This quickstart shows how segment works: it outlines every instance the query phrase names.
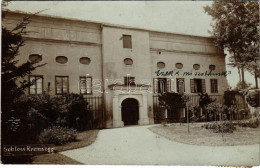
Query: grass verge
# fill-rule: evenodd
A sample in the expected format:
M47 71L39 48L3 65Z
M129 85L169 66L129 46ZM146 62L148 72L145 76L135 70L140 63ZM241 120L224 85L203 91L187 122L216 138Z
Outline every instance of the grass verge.
M57 153L58 152L80 148L87 146L91 144L96 140L99 130L89 130L87 131L79 132L77 135L76 141L75 142L71 142L60 146L53 146L55 154L47 154L34 156L32 159L32 163L30 164L83 164L79 162L61 154Z
M226 146L247 145L260 144L260 127L256 128L240 127L236 126L236 130L232 133L227 133L223 134L223 138L221 134L222 133L214 133L210 130L201 128L202 124L198 123L193 123L195 124L190 124L190 133L187 132L188 128L187 124L181 124L183 125L176 124L172 124L168 126L163 126L161 125L149 128L151 131L170 140L175 141L181 143L193 145L210 146Z

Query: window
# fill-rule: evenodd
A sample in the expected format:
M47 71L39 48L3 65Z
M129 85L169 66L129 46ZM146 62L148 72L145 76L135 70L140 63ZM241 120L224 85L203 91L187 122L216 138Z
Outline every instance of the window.
M191 89L191 93L203 93L201 92L205 93L206 92L205 79L191 79L190 82L191 82L190 85Z
M175 66L177 69L182 69L183 68L183 64L181 63L176 63Z
M131 58L128 58L124 59L125 66L126 65L132 65L133 64L133 60Z
M43 90L43 76L29 76L29 80L33 85L30 86L29 90L29 94L42 94Z
M161 68L165 68L165 63L163 62L158 62L157 65L157 67L163 69Z
M210 65L209 68L210 72L211 71L215 70L216 66L214 65Z
M184 78L178 78L176 79L177 85L177 91L178 93L182 93L185 92L185 87Z
M131 77L127 76L128 77L124 77L124 84L127 85L135 85L135 77Z
M56 58L56 62L61 63L59 64L64 64L68 62L68 58L64 56L57 56Z
M55 78L56 94L59 95L64 94L68 94L69 92L69 80L68 76L56 76Z
M195 70L199 70L200 69L200 65L198 64L194 64L193 67Z
M42 56L38 54L33 54L29 55L29 60L33 63L38 63L42 61Z
M80 78L80 93L83 94L92 94L92 77L89 77L83 76L81 77Z
M170 84L170 79L164 78L155 78L154 81L154 93L161 93L170 92L171 85Z
M91 61L90 58L86 57L81 57L79 61L80 61L81 64L85 64L86 65L90 64Z
M210 79L211 91L211 93L218 93L218 84L217 79Z
M132 48L132 40L131 35L123 35L123 48Z

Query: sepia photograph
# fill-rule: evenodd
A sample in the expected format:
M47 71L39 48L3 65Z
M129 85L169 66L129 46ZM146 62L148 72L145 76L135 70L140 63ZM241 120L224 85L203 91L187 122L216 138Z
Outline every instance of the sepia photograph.
M2 26L1 37L1 165L117 165L182 166L247 166L251 167L260 165L260 49L259 1L239 1L230 0L226 1L1 1Z

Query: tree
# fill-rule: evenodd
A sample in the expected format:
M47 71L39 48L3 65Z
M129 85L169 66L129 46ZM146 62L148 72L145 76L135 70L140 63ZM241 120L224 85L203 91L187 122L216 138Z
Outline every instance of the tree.
M2 58L1 63L2 67L1 72L1 105L2 115L1 113L2 120L1 124L2 130L1 134L2 144L11 144L26 143L26 139L22 139L24 136L26 129L25 125L27 118L26 104L20 104L18 100L24 93L25 89L31 86L35 81L30 82L25 79L32 71L39 67L40 67L46 64L37 64L36 62L32 62L28 61L24 63L18 64L19 60L17 57L20 49L24 44L23 36L27 34L26 27L31 21L29 16L27 16L11 30L7 29L2 23ZM7 4L7 2L3 2L2 5L4 8ZM5 16L3 12L3 20Z
M232 66L236 67L241 70L242 82L242 88L245 88L244 71L246 69L255 74L255 78L259 77L259 67L257 67L257 61L259 57L259 3L250 1L214 1L212 6L208 6L204 7L206 13L213 17L214 24L212 24L213 29L212 34L215 39L216 45L223 49L227 49L231 54L230 61ZM256 80L256 86L258 86L257 79Z
M238 91L242 89L242 82L238 82L235 88L233 89ZM252 84L252 83L245 82L244 85L244 89L248 89L251 88Z
M163 107L165 111L166 110L170 110L171 114L175 110L179 108L185 108L186 106L186 102L189 101L189 100L188 96L184 95L185 94L171 92L167 92L158 95L159 101L159 105ZM175 113L173 117L174 119L178 119L178 114ZM162 112L164 113L167 111Z
M1 83L2 109L4 111L9 111L13 105L14 99L24 94L24 90L32 85L32 82L26 80L25 77L29 75L34 70L39 67L40 67L46 64L36 64L36 62L32 62L28 61L19 65L18 64L19 60L16 58L19 54L19 50L24 44L23 36L27 33L26 31L26 27L31 21L29 15L28 17L24 17L22 21L14 28L12 30L8 30L6 27L2 26L2 64L1 75L2 79Z

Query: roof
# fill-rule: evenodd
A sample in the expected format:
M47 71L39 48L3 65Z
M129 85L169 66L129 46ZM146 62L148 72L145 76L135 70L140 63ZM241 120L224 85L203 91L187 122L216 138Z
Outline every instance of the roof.
M28 12L18 11L13 11L6 9L1 12L6 13L11 13L25 15L35 15L41 17L46 17L56 19L61 19L70 21L74 21L90 23L99 24L103 26L114 27L118 28L134 30L143 31L154 32L161 33L172 34L185 36L198 38L202 38L213 39L213 37L207 36L201 36L189 34L185 34L172 32L168 32L156 30L140 28L136 27L127 26L116 24L101 22L86 20L76 19L68 18L57 16L50 15L46 14L37 14Z

